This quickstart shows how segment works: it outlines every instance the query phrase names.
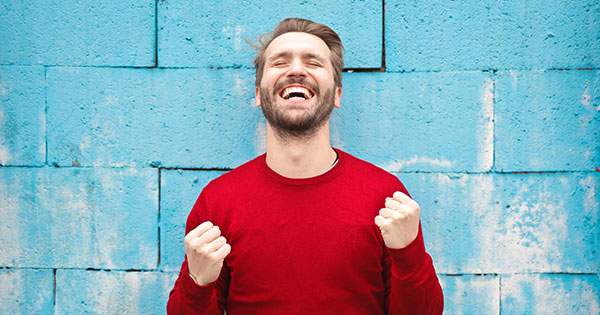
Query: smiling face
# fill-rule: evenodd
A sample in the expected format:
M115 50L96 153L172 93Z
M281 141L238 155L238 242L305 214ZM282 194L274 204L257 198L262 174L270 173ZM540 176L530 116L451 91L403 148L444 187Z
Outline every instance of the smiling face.
M310 136L326 123L334 106L340 108L341 87L336 87L334 81L334 71L330 58L331 52L325 43L317 36L302 32L289 32L276 37L269 45L264 53L265 63L260 84L256 89L256 104L261 106L266 119L280 136L305 137Z

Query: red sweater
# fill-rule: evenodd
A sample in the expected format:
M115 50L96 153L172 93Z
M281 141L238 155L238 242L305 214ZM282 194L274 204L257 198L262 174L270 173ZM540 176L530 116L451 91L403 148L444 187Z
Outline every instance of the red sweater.
M170 294L167 307L168 314L222 314L226 310L228 315L253 314L442 314L443 294L430 256L425 249L420 225L417 239L403 249L390 249L386 247L380 232L373 219L384 206L385 197L391 197L394 191L399 190L409 195L405 187L397 177L386 171L335 147L339 157L336 165L324 174L309 178L294 179L282 176L267 166L265 153L210 181L199 195L187 219L185 233L207 220L219 226L222 234L231 246L231 252L225 259L219 279L205 286L197 286L188 275L187 258L183 261L179 276Z

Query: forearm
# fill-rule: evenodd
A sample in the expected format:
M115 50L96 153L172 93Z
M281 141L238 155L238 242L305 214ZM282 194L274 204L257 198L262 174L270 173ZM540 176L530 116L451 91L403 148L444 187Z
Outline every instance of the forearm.
M388 314L442 314L443 308L443 292L437 276L435 270L431 256L425 250L423 239L422 232L419 226L419 233L416 239L404 249L387 249L391 263L389 276L390 286L390 291L388 297Z
M170 293L167 305L167 314L202 314L211 315L224 313L218 308L217 290L215 287L214 283L204 286L198 286L188 275L187 261L184 261L179 275L173 288Z
M442 314L443 308L443 296L442 289L432 264L429 255L427 255L428 259L423 264L420 268L404 275L396 275L392 272L390 283L391 289L390 289L388 314Z

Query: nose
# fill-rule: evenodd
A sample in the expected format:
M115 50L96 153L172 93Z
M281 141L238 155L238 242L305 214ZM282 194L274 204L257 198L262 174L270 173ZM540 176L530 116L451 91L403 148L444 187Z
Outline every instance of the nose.
M306 76L306 71L303 63L301 59L296 58L291 62L290 67L288 71L288 75L293 76Z

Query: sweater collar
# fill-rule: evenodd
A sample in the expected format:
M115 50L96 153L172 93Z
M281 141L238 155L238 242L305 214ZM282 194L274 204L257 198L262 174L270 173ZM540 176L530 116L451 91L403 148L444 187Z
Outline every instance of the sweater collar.
M337 160L327 171L321 174L312 177L302 178L292 178L286 177L276 172L269 167L266 162L266 152L262 154L259 158L259 163L264 172L271 178L278 182L289 185L303 185L314 184L330 180L338 175L343 167L346 161L346 153L340 149L335 147L332 147L338 155Z

